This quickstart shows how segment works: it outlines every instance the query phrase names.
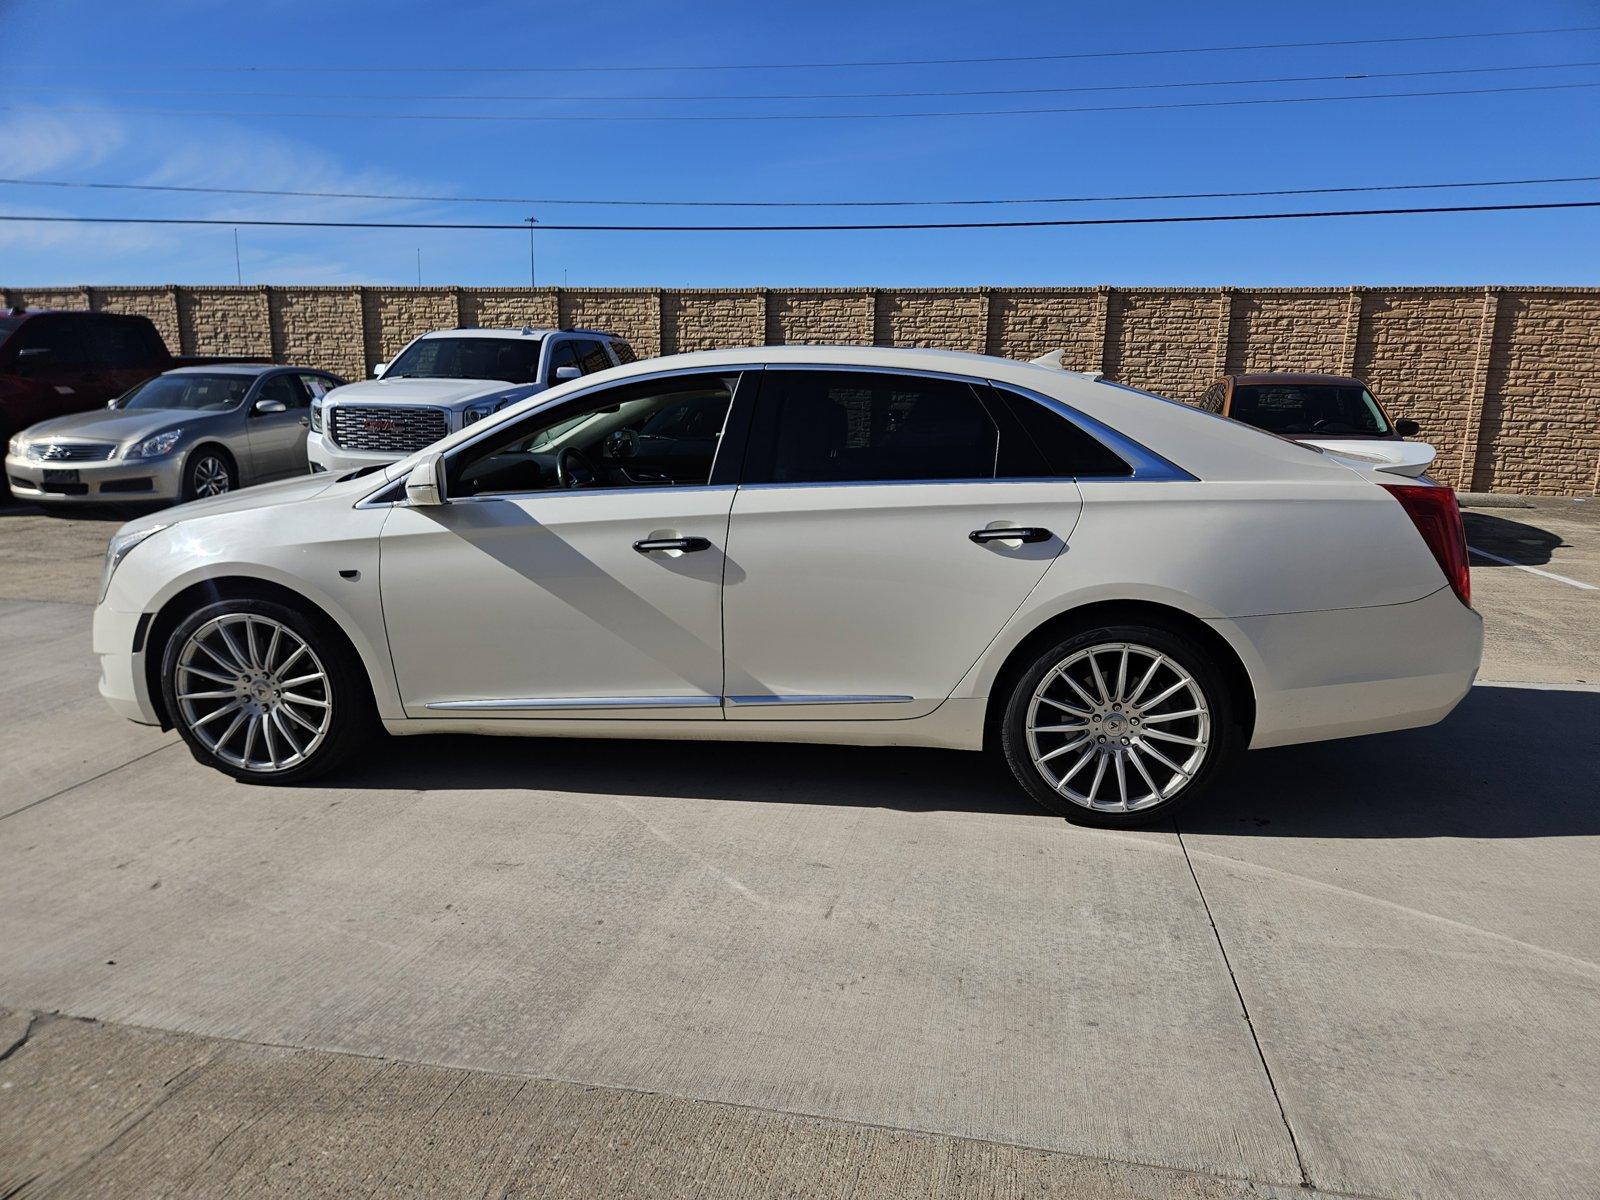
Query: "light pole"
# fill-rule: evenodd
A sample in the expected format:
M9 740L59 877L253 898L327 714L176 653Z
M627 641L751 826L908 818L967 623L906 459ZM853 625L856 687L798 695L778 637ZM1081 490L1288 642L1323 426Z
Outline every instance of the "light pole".
M536 288L535 232L534 228L537 223L537 218L530 216L524 219L529 226L530 244L530 288Z

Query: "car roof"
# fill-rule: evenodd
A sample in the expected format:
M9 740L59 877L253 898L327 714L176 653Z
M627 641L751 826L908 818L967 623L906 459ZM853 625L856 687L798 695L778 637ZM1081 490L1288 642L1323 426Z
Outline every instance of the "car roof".
M513 328L497 327L463 327L431 331L419 336L424 339L440 337L476 337L499 338L515 337L540 338L561 334L570 334L616 339L618 335L599 330L584 328L574 328L560 329L526 326Z
M1229 377L1236 384L1256 385L1283 384L1313 384L1366 386L1363 381L1353 376L1316 373L1275 372L1238 373Z
M533 397L539 404L560 402L561 395L601 383L641 378L668 371L747 367L830 366L845 370L860 368L942 374L1018 387L1064 405L1167 458L1202 479L1349 478L1349 472L1285 440L1191 406L1118 383L1092 380L1074 372L998 357L944 350L833 345L777 345L701 351L636 361L560 385ZM469 427L446 441L466 440L474 427Z
M177 368L161 373L165 375L219 374L259 375L274 371L288 371L311 372L322 374L329 373L316 368L302 367L268 363L219 363L214 365L196 364Z

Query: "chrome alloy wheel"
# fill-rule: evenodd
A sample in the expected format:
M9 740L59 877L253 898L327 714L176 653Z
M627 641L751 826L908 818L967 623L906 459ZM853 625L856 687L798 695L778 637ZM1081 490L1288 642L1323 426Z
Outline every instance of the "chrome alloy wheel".
M333 696L326 669L309 644L285 624L261 615L236 613L221 615L196 629L185 642L176 662L174 687L185 726L213 756L237 768L264 773L283 771L304 761L322 744L331 726Z
M192 469L193 490L196 497L207 497L219 495L231 490L231 482L227 465L219 456L208 454L197 460Z
M1126 642L1107 642L1075 652L1046 674L1032 695L1026 715L1026 739L1032 762L1046 783L1074 804L1097 811L1131 812L1149 808L1177 794L1198 774L1211 741L1212 721L1205 694L1189 673L1169 656L1150 647Z

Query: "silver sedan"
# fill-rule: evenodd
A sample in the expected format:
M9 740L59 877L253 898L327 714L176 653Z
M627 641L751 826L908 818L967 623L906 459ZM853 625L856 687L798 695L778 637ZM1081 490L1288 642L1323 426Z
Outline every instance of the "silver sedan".
M6 472L14 496L52 505L112 501L189 500L308 471L306 444L311 401L345 382L334 375L308 368L242 364L180 368L141 383L103 409L44 420L14 436L7 447Z

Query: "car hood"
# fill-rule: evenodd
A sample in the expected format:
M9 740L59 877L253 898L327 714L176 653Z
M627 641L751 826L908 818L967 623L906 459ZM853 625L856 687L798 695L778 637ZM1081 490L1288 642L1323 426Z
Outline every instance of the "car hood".
M78 438L101 441L130 442L179 426L190 428L228 413L152 409L125 411L100 409L52 418L29 427L24 435L30 441L51 438Z
M357 403L365 405L415 405L422 404L448 408L464 407L466 403L481 396L529 386L493 380L406 378L386 378L357 382L331 390L324 399L327 404Z
M240 511L279 506L310 500L337 484L339 476L327 473L317 473L250 487L213 497L193 501L148 514L126 524L122 531L131 531L153 526L169 526L183 521Z

